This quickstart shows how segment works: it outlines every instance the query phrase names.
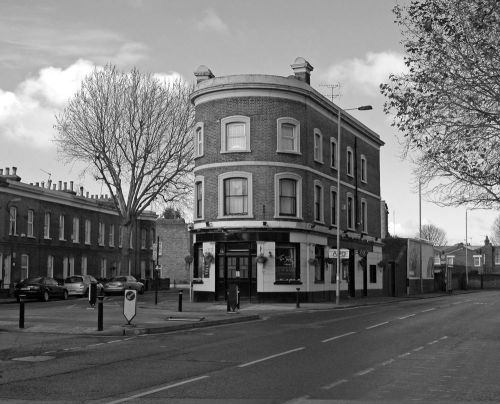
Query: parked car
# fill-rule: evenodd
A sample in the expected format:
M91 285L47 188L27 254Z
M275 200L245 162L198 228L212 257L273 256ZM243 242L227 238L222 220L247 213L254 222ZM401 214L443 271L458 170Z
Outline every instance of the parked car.
M144 293L145 288L143 283L139 282L132 276L117 276L112 278L104 284L104 288L103 289L105 294L122 293L128 289L134 289L140 294Z
M69 295L87 296L91 284L93 283L97 284L98 291L104 287L96 278L91 275L73 275L68 277L64 280L64 286L67 288Z
M68 297L68 291L66 287L58 283L56 279L49 277L35 277L33 278L28 278L16 284L14 292L14 296L19 303L20 299L20 295L24 295L28 298L35 298L46 302L53 297L58 297L66 300Z

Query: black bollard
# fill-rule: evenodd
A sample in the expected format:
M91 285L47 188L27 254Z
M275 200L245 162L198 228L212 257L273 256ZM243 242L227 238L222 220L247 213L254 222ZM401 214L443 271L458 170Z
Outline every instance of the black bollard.
M182 305L183 291L179 291L179 296L178 307L178 311L181 312L182 312Z
M20 295L19 298L20 305L19 318L19 328L24 329L24 325L25 309L25 303L24 301L25 295Z
M98 301L98 331L103 331L103 300L104 296L100 295L97 297Z
M238 287L237 292L237 304L236 306L239 311L240 308L240 292Z
M300 293L300 288L296 288L297 292L296 297L296 308L300 308L300 298L299 291Z
M226 296L227 308L227 312L230 312L231 311L229 297L229 290L226 290Z

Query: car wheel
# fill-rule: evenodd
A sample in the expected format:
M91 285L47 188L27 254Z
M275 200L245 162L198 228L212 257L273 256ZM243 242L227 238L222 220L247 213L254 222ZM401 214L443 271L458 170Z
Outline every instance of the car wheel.
M44 291L42 296L42 300L45 302L49 301L50 296L49 295L48 291Z
M63 294L63 299L66 300L68 299L68 292L66 289Z

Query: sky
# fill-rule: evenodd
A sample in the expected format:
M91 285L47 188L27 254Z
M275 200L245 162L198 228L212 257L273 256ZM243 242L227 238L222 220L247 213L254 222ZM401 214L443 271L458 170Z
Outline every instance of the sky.
M389 208L389 233L403 237L418 235L419 223L436 225L446 232L449 245L465 241L467 228L467 242L481 246L499 212L492 210L472 210L467 213L465 208L440 207L422 198L419 211L419 196L410 161L402 159L401 135L391 125L391 117L383 113L384 98L380 93L378 84L387 81L389 74L404 71L400 30L394 22L393 7L408 0L241 0L0 0L0 168L16 166L23 182L61 181L81 185L92 194L108 193L91 178L81 176L82 166L77 162L67 165L63 164L53 142L55 118L78 88L82 79L95 67L111 63L124 70L136 67L143 72L194 81L193 72L201 65L207 65L216 76L251 73L288 76L293 73L290 67L296 57L302 56L314 67L310 84L326 96L335 95L334 102L344 109L371 104L373 111L350 111L352 115L379 134L385 145L381 150L381 194ZM339 83L340 90L330 88Z

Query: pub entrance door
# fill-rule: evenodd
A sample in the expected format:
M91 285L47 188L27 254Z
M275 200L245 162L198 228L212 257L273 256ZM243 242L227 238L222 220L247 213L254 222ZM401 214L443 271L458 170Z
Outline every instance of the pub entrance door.
M250 299L256 296L256 257L255 253L252 254L248 244L225 243L225 246L219 246L218 263L216 283L216 292L217 300L225 300L227 291L230 285L237 285L240 293L240 298L246 298Z

